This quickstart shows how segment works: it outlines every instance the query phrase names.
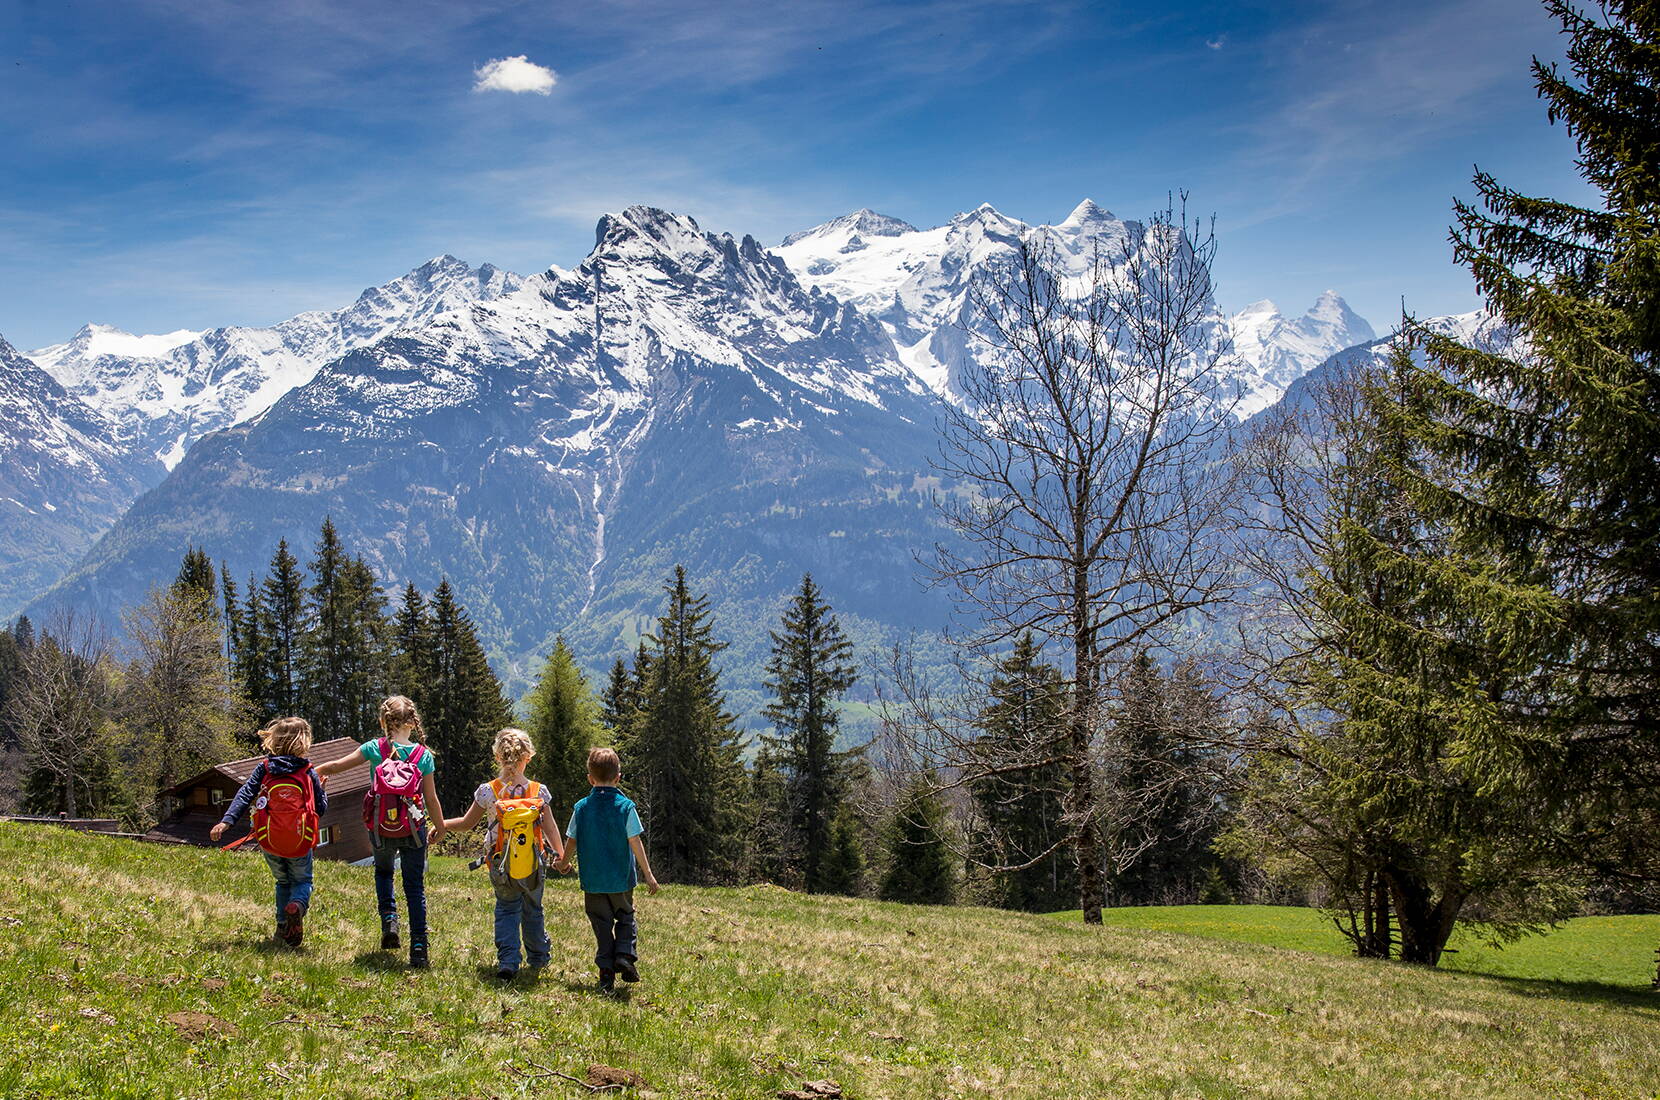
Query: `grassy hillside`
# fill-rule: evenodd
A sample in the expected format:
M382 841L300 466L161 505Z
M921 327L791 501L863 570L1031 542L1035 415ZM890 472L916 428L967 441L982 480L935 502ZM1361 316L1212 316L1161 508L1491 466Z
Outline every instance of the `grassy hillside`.
M257 858L75 835L45 827L0 825L0 993L6 1037L0 1096L162 1096L493 1097L586 1094L547 1070L582 1077L593 1062L635 1071L658 1096L769 1097L810 1079L836 1078L850 1097L1423 1097L1654 1096L1660 1092L1660 997L1621 989L1418 970L1257 944L1224 942L1132 927L1094 929L1049 917L800 897L774 889L673 889L640 901L644 981L627 1000L611 1002L590 992L589 939L574 887L563 883L549 900L556 964L541 979L499 989L493 981L487 882L456 859L440 860L432 878L435 969L417 974L376 951L371 878L366 870L326 864L302 953L267 946L269 876Z
M1660 915L1619 917L1589 917L1573 919L1542 935L1530 936L1506 946L1496 946L1460 929L1453 936L1443 969L1510 978L1584 986L1593 993L1598 986L1641 992L1650 990L1655 971L1655 952L1660 946ZM1267 906L1197 906L1140 907L1106 910L1105 921L1109 926L1173 932L1343 956L1352 956L1352 946L1319 911L1304 908ZM1081 913L1054 914L1061 919L1080 920Z

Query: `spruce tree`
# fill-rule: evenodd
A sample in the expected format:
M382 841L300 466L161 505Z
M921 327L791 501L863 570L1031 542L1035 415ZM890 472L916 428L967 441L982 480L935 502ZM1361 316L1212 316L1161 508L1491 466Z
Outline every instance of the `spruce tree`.
M349 560L330 517L324 519L309 570L312 579L304 600L308 628L300 638L302 696L306 701L316 740L320 742L357 732L352 718L351 665L354 660L352 629L353 610L344 577Z
M741 757L742 747L733 716L726 711L714 658L726 645L714 639L706 596L692 596L683 567L676 567L673 580L664 587L668 604L637 670L644 678L642 705L623 748L625 775L633 775L654 870L665 880L695 883L729 882L739 874L743 847L742 825L748 819L748 781Z
M859 819L847 803L843 802L839 807L832 825L827 853L821 865L821 893L858 896L863 890L866 867L865 855L866 839Z
M950 904L955 900L956 880L953 858L944 838L947 826L945 808L937 793L937 782L931 775L917 776L908 786L887 825L885 845L888 865L878 893L883 900L922 904Z
M227 564L221 561L220 568L220 586L222 597L223 650L229 672L234 681L238 641L242 628L242 611L239 591Z
M622 737L635 708L635 693L632 679L627 664L621 657L613 663L601 700L600 718L613 740Z
M265 630L273 623L263 600L263 589L251 574L248 579L246 599L238 616L232 670L236 684L251 704L253 720L260 727L281 716L273 699L275 691L272 670L272 653Z
M218 599L215 570L210 558L204 549L192 547L187 550L173 586L176 591L192 591L200 601L213 609Z
M1520 345L1505 353L1460 344L1446 335L1416 329L1426 359L1408 374L1411 401L1393 409L1397 426L1434 459L1405 486L1415 506L1448 528L1448 548L1423 562L1422 571L1450 598L1480 610L1485 630L1465 642L1509 673L1495 680L1489 697L1469 704L1481 717L1481 737L1460 748L1489 770L1527 779L1535 795L1553 805L1574 799L1584 828L1580 854L1625 873L1660 875L1660 855L1648 841L1660 816L1660 557L1653 534L1660 529L1660 166L1660 10L1654 4L1615 0L1588 14L1566 0L1544 4L1569 38L1569 75L1535 60L1533 75L1551 121L1563 123L1578 145L1577 165L1600 199L1588 208L1522 194L1479 172L1474 180L1481 204L1456 204L1455 258L1471 271L1490 312L1512 329Z
M600 743L602 733L598 704L564 639L560 636L544 665L537 683L529 695L526 729L536 749L534 770L539 781L548 788L556 813L568 811L589 790L586 780L588 750Z
M1063 798L1070 779L1059 748L1067 733L1065 722L1066 690L1059 669L1042 661L1032 633L1022 634L1007 658L1001 662L989 686L990 699L980 716L981 735L975 747L982 766L969 788L978 820L968 839L971 854L981 865L1015 868L991 873L988 900L1001 907L1034 911L1055 911L1077 901L1075 860L1066 841L1070 834L1063 820Z
M263 607L257 630L264 641L266 689L260 709L272 717L293 716L310 717L301 713L302 643L308 629L305 602L305 583L299 564L289 551L286 539L281 539L273 556L268 574L261 587Z
M409 697L420 709L437 675L437 659L432 624L427 603L414 582L407 582L401 595L399 607L393 621L390 666L391 692Z
M1210 849L1218 828L1216 766L1210 746L1221 741L1221 717L1218 704L1196 666L1186 661L1167 676L1145 651L1132 661L1120 678L1118 706L1114 718L1114 746L1120 761L1115 780L1135 812L1117 839L1128 859L1108 884L1112 905L1193 904L1220 871L1220 862Z
M776 750L786 778L783 812L789 853L799 864L807 892L825 891L824 861L831 848L833 824L843 796L843 776L849 754L834 751L839 721L836 705L858 678L850 659L853 648L809 573L783 613L780 631L771 632L772 652L766 667L766 686L774 698L762 711L776 731L766 740Z
M501 728L513 724L512 707L488 662L469 615L459 603L447 579L442 579L434 592L430 608L433 652L433 677L419 703L429 743L438 757L437 788L446 808L466 806L480 777L491 773L494 766L491 752L494 736Z

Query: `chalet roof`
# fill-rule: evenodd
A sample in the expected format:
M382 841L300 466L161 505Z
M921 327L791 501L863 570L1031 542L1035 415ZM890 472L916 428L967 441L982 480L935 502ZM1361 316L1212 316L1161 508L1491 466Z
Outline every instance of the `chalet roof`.
M168 789L164 794L179 795L191 788L217 778L229 780L232 785L238 787L250 777L255 768L267 758L261 754L216 765ZM370 785L371 776L368 762L360 757L358 765L327 779L326 788L330 798L349 793L366 791ZM347 736L313 744L309 757L313 765L326 763L351 755L358 750L358 742Z

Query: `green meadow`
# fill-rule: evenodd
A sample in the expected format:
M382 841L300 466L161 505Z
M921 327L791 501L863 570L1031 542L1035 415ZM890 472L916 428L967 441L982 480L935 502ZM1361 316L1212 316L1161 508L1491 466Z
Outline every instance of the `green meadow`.
M0 823L0 1003L5 1036L0 1097L492 1097L589 1095L588 1070L598 1064L639 1075L627 1096L772 1097L810 1081L835 1080L846 1097L1660 1097L1660 996L1648 992L1645 970L1660 939L1656 917L1581 921L1498 952L1461 939L1452 966L1434 971L1346 958L1337 937L1310 911L1209 907L1112 911L1104 929L1059 917L800 896L774 888L672 888L640 901L643 982L615 1001L594 992L589 935L574 882L562 881L548 896L555 965L504 987L495 983L488 882L458 858L438 858L429 880L435 966L412 973L400 956L379 952L369 871L323 864L303 950L271 946L270 877L258 858Z

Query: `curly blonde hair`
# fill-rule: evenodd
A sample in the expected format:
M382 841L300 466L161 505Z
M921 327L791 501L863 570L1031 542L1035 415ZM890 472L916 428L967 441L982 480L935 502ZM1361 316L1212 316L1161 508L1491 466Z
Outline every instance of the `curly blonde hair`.
M497 733L493 745L493 756L498 765L505 765L527 760L535 754L533 743L526 732L517 728L504 728Z
M286 717L275 720L259 732L261 743L268 754L304 756L310 751L313 741L313 734L309 722L299 717Z
M412 727L411 736L414 741L421 744L426 744L426 737L419 713L413 701L403 695L395 695L384 699L379 709L379 722L382 732L390 736L396 728Z

